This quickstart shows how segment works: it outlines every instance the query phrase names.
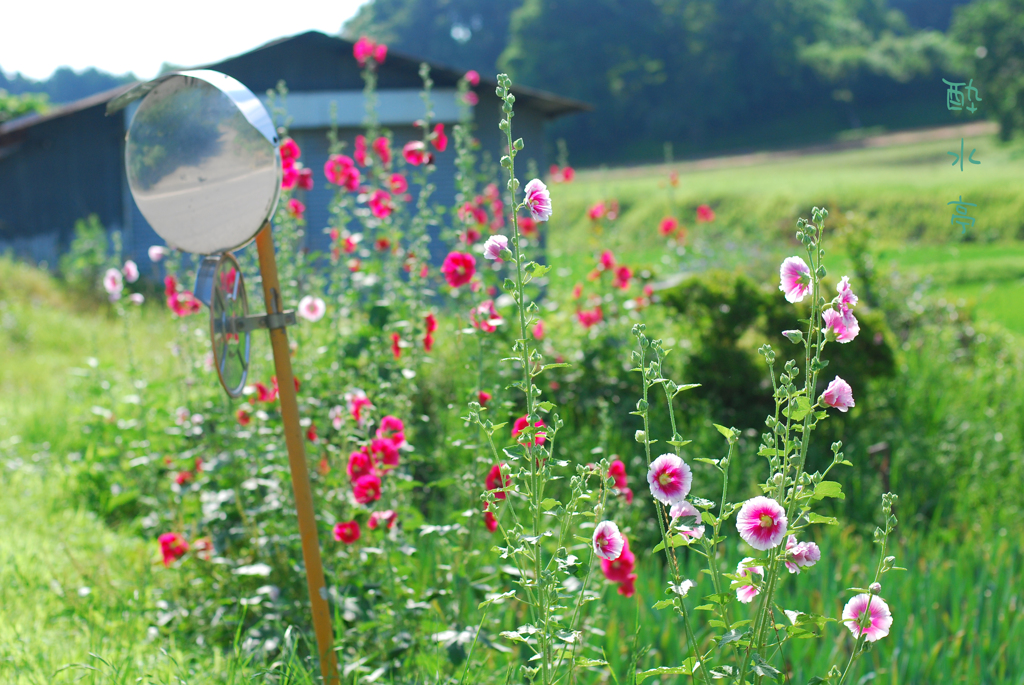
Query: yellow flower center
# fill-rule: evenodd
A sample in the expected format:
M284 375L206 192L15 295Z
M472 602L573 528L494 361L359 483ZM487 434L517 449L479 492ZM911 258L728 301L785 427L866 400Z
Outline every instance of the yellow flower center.
M761 527L766 528L771 528L774 524L774 518L767 514L762 514L760 517L760 523Z
M661 485L666 486L670 484L674 480L671 474L667 472L663 472L659 477L659 481Z

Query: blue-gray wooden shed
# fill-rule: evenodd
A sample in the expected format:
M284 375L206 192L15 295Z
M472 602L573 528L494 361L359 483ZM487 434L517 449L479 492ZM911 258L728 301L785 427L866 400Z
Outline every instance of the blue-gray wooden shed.
M124 171L124 139L134 107L105 117L105 103L131 86L126 86L59 107L43 115L32 115L0 125L0 252L7 250L36 262L55 266L57 257L69 246L75 221L94 213L108 229L122 231L125 251L140 263L146 263L148 246L162 243L145 221L131 197ZM274 41L241 55L203 67L226 73L266 100L265 93L284 81L288 90L286 105L291 119L289 132L303 150L302 162L314 171L315 188L306 194L308 247L322 250L326 243L322 230L328 223L327 205L334 189L325 182L321 171L326 160L332 103L340 137L350 143L364 122L363 81L349 41L314 31ZM419 67L423 60L392 52L378 70L379 122L394 132L396 150L419 133L411 124L424 115ZM515 134L528 142L519 162L547 169L543 140L545 121L588 108L582 103L539 91L516 87ZM494 81L484 78L476 89L480 102L474 109L477 136L496 161L504 146L504 134L496 128L501 114ZM431 63L435 120L450 125L458 121L456 86L463 73ZM450 204L454 197L454 151L437 155L437 170L433 177L438 201Z

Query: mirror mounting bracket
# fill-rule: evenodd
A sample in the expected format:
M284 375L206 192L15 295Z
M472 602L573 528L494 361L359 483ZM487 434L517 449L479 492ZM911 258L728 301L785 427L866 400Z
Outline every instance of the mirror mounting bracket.
M213 324L215 333L241 334L261 329L278 329L293 325L297 323L296 314L292 309L279 313L228 318L225 322L217 321Z

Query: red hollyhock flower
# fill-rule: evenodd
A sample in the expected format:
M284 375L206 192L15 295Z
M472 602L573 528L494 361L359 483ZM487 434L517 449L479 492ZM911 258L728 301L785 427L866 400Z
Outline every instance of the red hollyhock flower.
M715 212L706 204L698 205L697 212L697 221L703 223L715 221Z
M388 48L385 44L379 44L374 47L373 53L373 57L377 64L382 64L385 62Z
M312 190L314 186L312 170L308 168L302 168L298 170L297 186L302 189L308 191Z
M567 165L562 171L562 177L563 181L567 183L571 182L574 178L575 172L573 168Z
M624 462L616 458L609 466L608 472L608 476L614 479L615 487L621 489L628 486Z
M387 470L398 466L399 462L399 451L392 441L387 439L377 438L370 443L370 453L375 465L382 465L388 468L383 470Z
M289 214L294 218L302 220L307 207L302 202L294 198L289 199L287 209Z
M502 479L501 474L501 464L495 464L489 472L485 480L485 486L487 490L495 490L501 488L508 488L511 484L511 479L510 475ZM502 500L506 499L506 492L496 492L494 496L497 500Z
M616 261L613 253L609 250L604 250L599 259L598 269L603 270L601 271L614 269Z
M314 443L318 442L318 437L316 428L315 423L311 423L309 427L306 432L306 437L309 441Z
M496 518L493 513L485 509L484 512L484 517L485 525L488 531L492 533L496 531L498 527L498 523Z
M361 504L367 504L380 498L381 481L375 474L361 476L352 483L354 499Z
M389 182L389 186L394 194L399 195L406 192L408 189L408 180L401 174L395 173L391 175Z
M361 533L360 527L357 521L352 520L350 521L337 523L334 527L333 531L334 539L345 544L352 544L360 539Z
M378 218L386 218L393 212L394 206L391 200L391 194L386 191L381 189L376 189L372 194L368 202L372 215Z
M635 556L629 549L628 539L623 535L623 548L619 557L614 560L601 559L601 569L607 580L619 584L619 594L630 598L635 592L635 582L638 576L634 573L635 565Z
M478 394L478 401L482 407L487 405L488 402L492 399L492 395L485 391L480 391Z
M386 523L387 529L391 529L397 520L397 514L394 510L375 511L371 514L366 525L369 529L373 530L379 527L381 523Z
M330 183L344 187L348 190L353 192L358 190L361 177L360 171L355 167L355 163L352 158L345 155L331 155L325 164L324 169L325 176Z
M399 359L401 355L400 337L398 333L395 332L391 334L392 343L391 348L395 359Z
M280 143L279 150L283 166L293 166L301 155L301 151L299 147L291 137L285 139Z
M369 455L361 451L359 452L351 452L347 467L347 475L354 481L365 475L375 475L375 469L372 461Z
M678 220L671 216L667 216L662 219L659 225L659 231L662 235L667 236L675 232L679 226Z
M372 145L373 149L381 160L384 165L388 165L390 163L392 155L390 145L390 140L386 137L382 136L375 139Z
M529 424L528 417L524 415L516 420L513 425L512 434L512 438L516 439L518 435L526 429ZM537 432L535 438L535 444L539 446L544 444L546 436L544 432ZM536 427L541 427L545 425L542 420L538 420L534 425Z
M448 138L444 131L444 126L442 123L438 123L434 128L431 140L432 145L440 152L445 152L448 142Z
M467 284L472 280L476 270L476 260L471 254L454 251L449 253L442 264L441 271L449 285L453 288L457 288Z
M376 432L377 438L390 440L396 448L400 448L405 444L404 423L396 417L391 415L387 415L382 418L379 427Z
M201 304L193 295L190 291L183 291L173 293L167 297L167 304L175 316L180 317L184 317L201 311Z
M410 141L403 146L403 155L406 162L414 166L422 165L427 160L426 145L421 141Z
M236 412L236 418L239 424L244 427L249 425L251 421L251 417L249 413L243 409L238 409Z
M172 562L182 557L189 550L189 544L181 534L175 533L166 533L159 536L158 541L160 545L164 566L169 567Z
M176 476L175 481L177 485L182 486L190 482L194 479L194 474L190 471L180 471Z
M632 270L626 266L622 266L615 270L615 278L612 284L613 286L622 290L628 289L633 275Z
M362 135L357 135L354 140L354 145L353 156L356 162L361 166L367 166L367 157L366 138Z
M577 312L577 318L580 323L585 329L589 329L589 328L603 320L603 312L601 306L599 305L590 310L581 310Z
M522 217L518 219L518 225L521 232L524 236L530 237L537 234L537 223L531 217Z
M261 402L269 403L274 401L277 396L277 388L275 383L273 389L269 388L261 382L256 382L254 386L257 392L257 400Z
M275 398L279 393L278 381L277 381L276 375L271 378L274 394ZM293 381L296 393L300 390L300 383L299 379L295 376L293 376Z

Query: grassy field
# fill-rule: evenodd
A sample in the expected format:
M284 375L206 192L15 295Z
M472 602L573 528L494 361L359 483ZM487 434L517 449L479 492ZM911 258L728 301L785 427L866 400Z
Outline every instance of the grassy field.
M161 619L160 597L178 581L159 564L154 543L112 529L71 503L57 464L71 414L90 411L87 399L69 390L77 368L123 368L126 358L123 332L101 307L76 301L43 274L0 258L0 488L0 527L16 534L0 535L0 683L174 683L309 682L309 671L286 653L272 664L250 663L237 653L151 634ZM548 236L551 255L560 259L551 290L564 293L592 269L594 253L608 247L623 261L641 268L662 264L666 248L656 229L658 220L672 210L687 223L690 238L680 263L687 269L740 268L765 276L774 271L798 216L808 216L812 205L826 205L836 232L870 231L878 270L895 270L926 279L931 297L966 301L979 315L1024 335L1024 199L1016 185L1024 175L1024 156L983 137L975 141L982 166L961 171L949 169L950 140L764 161L740 167L703 169L682 165L673 210L664 168L583 172L573 184L553 187L556 216ZM868 656L861 682L912 683L1024 683L1024 556L1024 534L1019 527L981 512L973 525L944 528L941 522L901 530L897 555L912 574L892 577L884 594L901 611L891 637ZM841 607L824 604L823 597L836 598L872 563L871 546L856 528L831 531L820 541L830 572L799 576L785 591L810 598L810 609L835 615ZM132 333L146 351L135 361L149 378L166 378L172 358L162 342L171 338L172 323L160 307L145 308ZM832 625L827 641L803 641L791 649L788 682L803 683L844 648L841 631ZM621 678L627 666L618 636L631 633L639 606L609 590L606 654ZM655 645L645 667L680 661L682 645L663 627L657 611L639 605L642 639ZM977 228L966 235L950 224L945 202L961 194L979 204ZM591 203L615 198L622 215L597 233L584 213ZM651 597L660 593L659 569L648 561L638 571L644 584L637 596ZM694 208L703 202L713 206L718 216L713 224L693 224ZM841 240L836 240L840 272L846 267Z

